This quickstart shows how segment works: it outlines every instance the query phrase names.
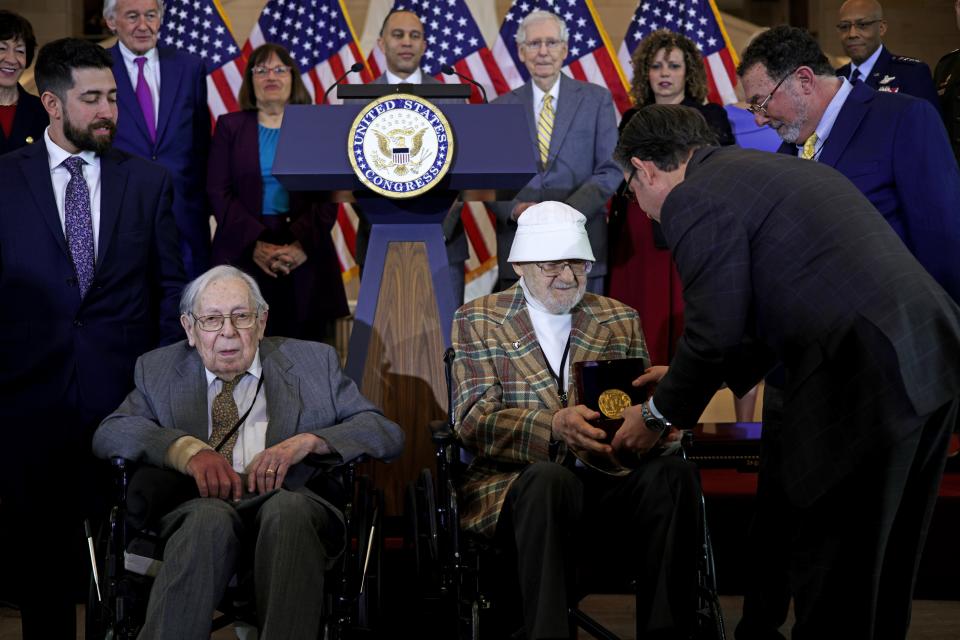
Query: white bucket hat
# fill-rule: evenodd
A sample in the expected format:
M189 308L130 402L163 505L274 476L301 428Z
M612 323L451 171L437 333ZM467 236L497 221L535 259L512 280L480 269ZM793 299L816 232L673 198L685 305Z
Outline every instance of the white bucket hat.
M585 227L586 217L578 211L563 202L547 201L532 206L526 209L518 219L518 226L508 259L509 263L557 261L562 260L587 260L594 263L595 259Z

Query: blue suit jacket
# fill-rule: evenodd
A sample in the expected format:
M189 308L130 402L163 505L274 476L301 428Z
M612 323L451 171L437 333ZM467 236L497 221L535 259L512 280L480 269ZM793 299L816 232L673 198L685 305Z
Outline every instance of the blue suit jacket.
M927 102L907 96L875 91L858 82L845 102L821 152L819 162L835 168L852 182L884 217L919 261L956 301L960 299L960 174L939 115ZM785 142L778 151L797 156L797 146Z
M559 97L547 163L519 193L512 202L497 202L490 205L497 217L498 261L501 279L515 279L514 271L507 261L517 226L510 216L515 202L556 200L564 202L586 215L586 226L596 261L590 277L605 275L606 271L607 243L606 203L623 179L623 174L612 158L618 137L614 106L610 92L599 86L575 80L561 74ZM537 149L537 128L534 120L532 83L528 82L522 86L497 98L492 104L522 104L525 108L530 136L528 141L517 141L518 144L528 143Z
M118 45L110 49L114 59L113 71L117 85L119 114L114 146L135 155L158 162L171 173L174 191L173 212L180 235L181 252L188 278L194 278L209 267L210 245L209 209L206 199L206 174L211 125L211 120L207 103L206 72L200 59L175 49L158 48L161 77L156 142L151 143L144 118Z
M81 299L54 196L45 144L41 141L0 157L0 175L5 175L4 196L0 200L0 295L6 312L0 315L0 425L24 427L12 421L28 416L36 419L67 407L98 421L121 402L133 384L133 367L138 356L162 342L183 338L178 319L178 298L185 282L170 207L173 198L170 177L161 167L115 150L101 156L101 205L97 255L93 284L85 297Z
M892 54L884 45L869 76L863 81L870 87L881 92L902 93L927 100L939 111L940 107L929 66L920 60ZM850 62L836 70L836 76L849 78L852 66Z

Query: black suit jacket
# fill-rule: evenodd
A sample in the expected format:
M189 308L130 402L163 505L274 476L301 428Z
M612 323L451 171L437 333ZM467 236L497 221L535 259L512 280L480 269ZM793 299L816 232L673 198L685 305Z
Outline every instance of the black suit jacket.
M11 130L9 138L0 128L0 156L28 144L43 143L43 133L49 122L49 118L39 98L25 91L22 86L18 85L18 99Z
M171 209L172 185L167 173L157 165L115 150L101 156L101 212L94 280L86 296L81 299L54 196L46 147L42 140L0 158L0 175L5 176L0 208L0 297L4 302L4 313L0 315L0 424L12 428L22 416L40 416L68 405L82 410L97 422L123 400L133 383L133 367L137 357L164 340L171 342L183 337L178 318L178 299L185 281Z
M842 175L824 164L734 147L696 150L688 165L684 181L668 195L661 212L661 222L684 286L685 326L670 370L655 392L654 403L671 422L691 427L719 385L725 381L739 394L751 388L773 364L783 363L786 376L782 446L784 453L783 477L788 496L800 506L809 504L855 468L858 462L877 448L891 446L922 424L923 418L960 394L960 309L911 254L865 197Z

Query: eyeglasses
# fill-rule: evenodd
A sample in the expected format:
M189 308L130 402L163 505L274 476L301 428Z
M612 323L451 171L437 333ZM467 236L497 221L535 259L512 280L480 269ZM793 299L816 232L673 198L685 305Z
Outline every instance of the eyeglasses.
M851 30L851 28L855 28L859 31L864 31L873 25L882 21L882 19L875 19L871 20L859 20L851 22L847 21L840 22L836 24L837 31L842 34Z
M554 39L538 40L540 39L521 43L521 45L527 50L533 52L539 51L544 44L548 50L553 51L557 50L562 45L566 42L562 40Z
M556 261L536 263L544 275L550 277L555 277L560 275L565 267L569 267L572 273L576 276L583 276L589 273L593 267L593 262L585 260L571 260L567 261Z
M632 182L636 175L637 169L635 166L631 172L628 179L618 188L616 195L619 198L633 198L635 194L634 193L631 186Z
M266 76L271 72L278 76L286 76L290 71L290 67L288 66L281 65L271 68L261 65L257 65L252 70L253 74L257 76Z
M236 312L229 314L216 314L201 316L190 314L194 319L195 323L202 330L208 332L215 332L221 330L224 325L227 318L229 318L234 329L248 329L253 327L258 316L257 312L246 312Z
M797 67L785 75L776 85L761 103L757 104L753 103L748 104L746 108L748 112L755 115L760 114L766 117L768 115L767 110L767 105L777 91L784 82L797 71L801 67Z

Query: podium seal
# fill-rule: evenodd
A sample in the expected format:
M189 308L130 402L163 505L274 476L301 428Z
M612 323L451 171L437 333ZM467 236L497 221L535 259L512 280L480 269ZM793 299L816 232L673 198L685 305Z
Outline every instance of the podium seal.
M348 132L348 155L355 174L364 186L389 198L410 198L426 193L442 179L450 167L454 146L452 130L447 120L435 105L426 99L407 94L391 94L372 101L358 114Z

